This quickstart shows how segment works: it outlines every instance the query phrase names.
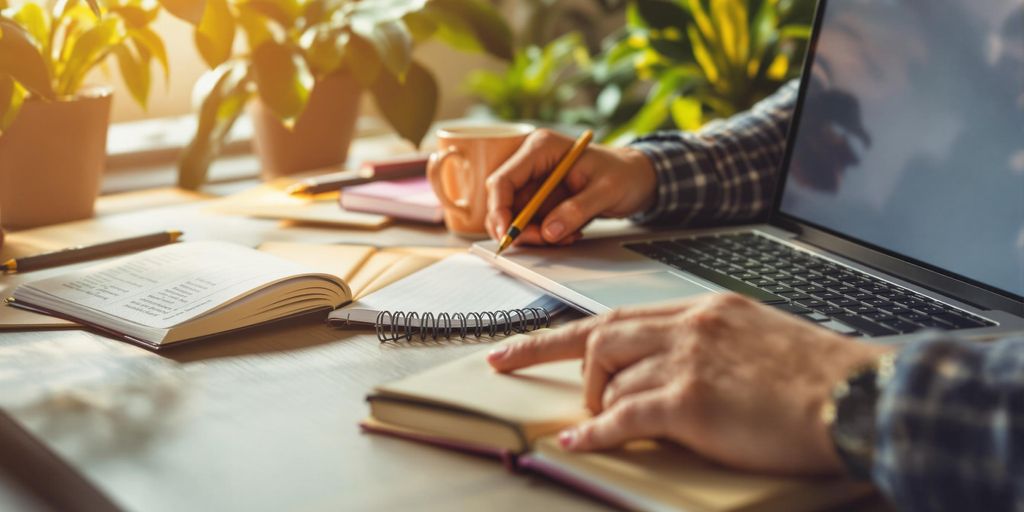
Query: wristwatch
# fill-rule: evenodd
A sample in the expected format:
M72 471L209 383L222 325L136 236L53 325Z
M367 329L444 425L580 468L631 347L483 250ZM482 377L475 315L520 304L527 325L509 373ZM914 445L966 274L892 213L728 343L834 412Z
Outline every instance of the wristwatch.
M822 409L822 417L829 429L830 435L838 454L853 477L865 480L869 479L873 462L876 433L876 410L878 399L887 384L892 378L896 353L892 352L883 356L870 365L857 369L847 379L836 384L832 391L831 398Z

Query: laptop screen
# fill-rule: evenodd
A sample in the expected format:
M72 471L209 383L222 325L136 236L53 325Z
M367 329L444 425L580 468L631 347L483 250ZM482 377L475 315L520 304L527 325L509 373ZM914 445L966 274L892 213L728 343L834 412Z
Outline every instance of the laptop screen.
M1017 296L1024 296L1024 0L849 0L826 2L800 118L792 139L793 146L780 204L781 213L817 227L944 270Z

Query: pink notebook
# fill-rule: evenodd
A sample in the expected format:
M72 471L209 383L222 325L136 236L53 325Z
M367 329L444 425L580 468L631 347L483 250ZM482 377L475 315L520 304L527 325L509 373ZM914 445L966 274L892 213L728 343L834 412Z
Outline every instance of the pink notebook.
M425 176L409 179L390 181L382 181L344 188L341 193L340 204L345 210L382 214L397 218L440 224L443 220L442 208Z

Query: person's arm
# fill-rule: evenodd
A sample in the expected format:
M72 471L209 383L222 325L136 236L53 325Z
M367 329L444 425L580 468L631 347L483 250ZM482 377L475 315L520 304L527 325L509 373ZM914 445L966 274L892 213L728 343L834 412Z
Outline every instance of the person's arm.
M778 173L785 151L787 133L797 98L799 82L794 80L747 112L740 113L727 120L713 122L698 132L661 132L640 138L629 145L644 153L653 165L658 181L656 202L650 209L632 217L637 222L688 226L747 221L760 217L770 209Z
M992 343L975 343L957 340L948 335L935 334L908 346L897 358L895 375L882 392L877 405L876 438L872 479L900 510L1011 510L1024 504L1024 338L1008 339Z
M740 296L726 294L621 310L584 320L499 348L488 357L493 368L507 372L548 361L583 358L584 401L596 416L564 431L559 438L567 450L586 451L612 448L635 439L663 438L673 440L708 458L740 469L785 474L839 474L856 469L837 447L833 433L858 431L848 427L860 417L838 415L832 431L825 414L837 385L898 350L890 377L874 405L875 417L874 446L870 476L900 510L1012 510L1024 500L1024 337L986 344L957 340L947 333L928 333L903 346L883 345L844 336Z
M700 133L664 132L644 137L625 147L590 146L516 241L527 244L567 244L579 239L582 228L595 217L630 217L642 223L673 222L680 226L750 220L768 211L784 151L786 135L799 84L792 82L748 112L743 112L727 120L712 123ZM516 214L573 144L573 138L541 128L530 135L520 148L487 179L487 231L494 239L500 239Z

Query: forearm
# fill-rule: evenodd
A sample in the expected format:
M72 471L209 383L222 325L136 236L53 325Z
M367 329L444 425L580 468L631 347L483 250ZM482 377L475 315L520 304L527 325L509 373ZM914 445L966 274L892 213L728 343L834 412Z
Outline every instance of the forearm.
M670 223L681 226L717 224L752 220L769 211L778 175L778 170L785 152L786 135L797 95L797 82L793 81L748 111L723 121L712 123L697 133L661 132L641 138L631 144L649 158L657 174L658 186L654 207L634 217L635 221L643 223Z
M906 348L898 358L895 375L878 402L876 455L872 475L875 482L900 510L1007 510L1019 506L1024 498L1024 397L1024 337L986 344L957 341L945 335L933 335Z

